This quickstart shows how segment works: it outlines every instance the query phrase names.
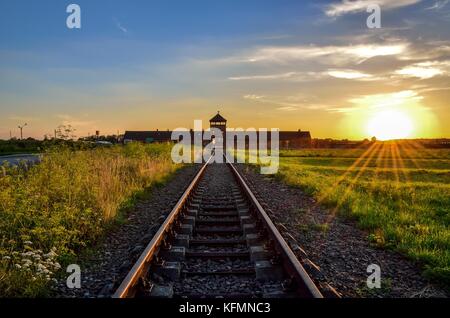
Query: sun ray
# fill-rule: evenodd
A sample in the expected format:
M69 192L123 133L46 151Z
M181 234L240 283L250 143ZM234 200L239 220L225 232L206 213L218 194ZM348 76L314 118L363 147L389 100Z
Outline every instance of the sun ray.
M404 143L402 144L402 148L405 154L408 158L414 165L416 169L420 169L421 168L418 161L412 154L412 147L409 140L408 140Z
M410 180L409 171L405 166L403 158L401 155L399 148L399 144L398 142L394 142L394 153L397 159L399 170L403 175L405 179L405 181L408 185Z
M374 173L374 175L371 183L371 187L374 188L379 178L380 169L381 170L386 168L386 159L384 158L386 151L386 143L383 142L380 147L377 158L376 163L375 161L376 167ZM381 165L383 165L383 168L381 168Z
M347 197L354 185L362 174L365 172L367 167L379 149L380 149L381 145L377 143L376 143L371 146L372 150L368 155L364 157L366 159L365 160L362 167L360 167L355 177L353 177L350 181L348 185L345 189L343 194L338 201L335 207L331 212L327 219L328 224L333 219Z
M319 204L323 202L329 194L333 192L336 186L337 186L351 173L352 173L359 164L362 161L374 151L376 147L376 143L374 143L359 157L355 160L351 166L347 168L345 172L340 176L337 179L330 187L329 190L326 191L322 194L321 194L317 200L317 204Z
M397 159L394 152L395 144L394 142L390 142L390 155L392 162L395 179L397 185L399 184L400 180L400 178L398 172L398 164Z
M433 159L439 159L440 157L432 152L430 149L428 149L425 147L420 143L416 141L412 140L411 141L411 146L417 150L419 150L429 156Z

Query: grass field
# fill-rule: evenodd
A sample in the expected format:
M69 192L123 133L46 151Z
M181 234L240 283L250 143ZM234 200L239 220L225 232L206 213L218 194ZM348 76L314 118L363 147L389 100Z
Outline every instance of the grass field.
M331 213L343 215L357 219L359 225L370 232L368 239L379 246L396 249L422 265L425 275L450 287L450 149L442 150L423 149L412 143L375 143L368 149L335 150L325 149L280 151L280 169L277 177L289 184L301 188L314 197L321 203L331 208Z
M152 145L130 144L124 147L100 148L82 151L75 151L65 147L54 148L45 154L41 163L32 167L28 171L0 165L0 297L27 297L48 296L48 286L60 270L75 260L78 253L86 247L92 246L121 215L120 212L131 206L136 198L152 186L163 182L177 167L170 158L171 145Z

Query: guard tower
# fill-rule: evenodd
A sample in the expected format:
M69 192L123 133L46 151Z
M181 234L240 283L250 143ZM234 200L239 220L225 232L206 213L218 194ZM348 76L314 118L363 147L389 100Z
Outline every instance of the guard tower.
M209 120L209 128L215 128L220 129L221 132L222 130L222 138L218 138L214 137L215 143L218 142L223 146L220 147L225 147L226 140L227 136L227 120L221 116L219 110L216 115L217 116L215 116Z
M221 130L223 134L224 139L226 135L226 126L227 120L220 115L220 111L218 111L216 115L212 118L210 120L210 128L216 128Z

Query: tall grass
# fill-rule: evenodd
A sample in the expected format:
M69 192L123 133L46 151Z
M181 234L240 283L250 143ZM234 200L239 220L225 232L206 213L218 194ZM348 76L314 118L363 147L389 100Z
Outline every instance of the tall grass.
M370 156L363 156L364 150L313 150L291 151L282 153L278 178L291 185L299 187L331 208L332 213L348 216L357 219L360 226L370 232L368 239L379 246L396 249L422 265L426 275L450 286L450 150L438 150L414 149L414 151L401 148L392 152L381 147Z
M118 217L118 213L132 201L135 196L151 186L161 182L177 168L170 159L170 145L143 145L134 143L128 145L82 151L74 151L63 147L52 149L44 155L41 163L32 167L28 171L4 166L4 175L0 180L0 296L45 296L48 290L48 286L61 266L73 259L82 248L92 245L104 234L106 228Z

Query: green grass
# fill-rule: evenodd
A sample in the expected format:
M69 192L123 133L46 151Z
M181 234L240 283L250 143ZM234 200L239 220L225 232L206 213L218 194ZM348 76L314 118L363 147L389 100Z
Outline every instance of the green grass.
M367 153L365 149L339 150L322 149L281 151L280 168L277 178L292 186L299 187L331 209L332 213L356 219L361 227L369 231L369 240L376 245L397 250L404 254L421 265L426 276L450 287L450 150L446 149L432 150L420 149L402 144L377 145L372 151Z
M3 166L3 172L0 181L0 297L29 297L48 296L49 286L54 278L66 264L75 260L79 253L94 245L115 222L123 219L121 212L133 205L134 201L152 186L160 184L180 166L173 165L170 155L171 145L152 145L130 144L124 147L120 146L79 151L75 151L65 147L54 148L45 154L41 163L32 167L27 171L11 167Z

